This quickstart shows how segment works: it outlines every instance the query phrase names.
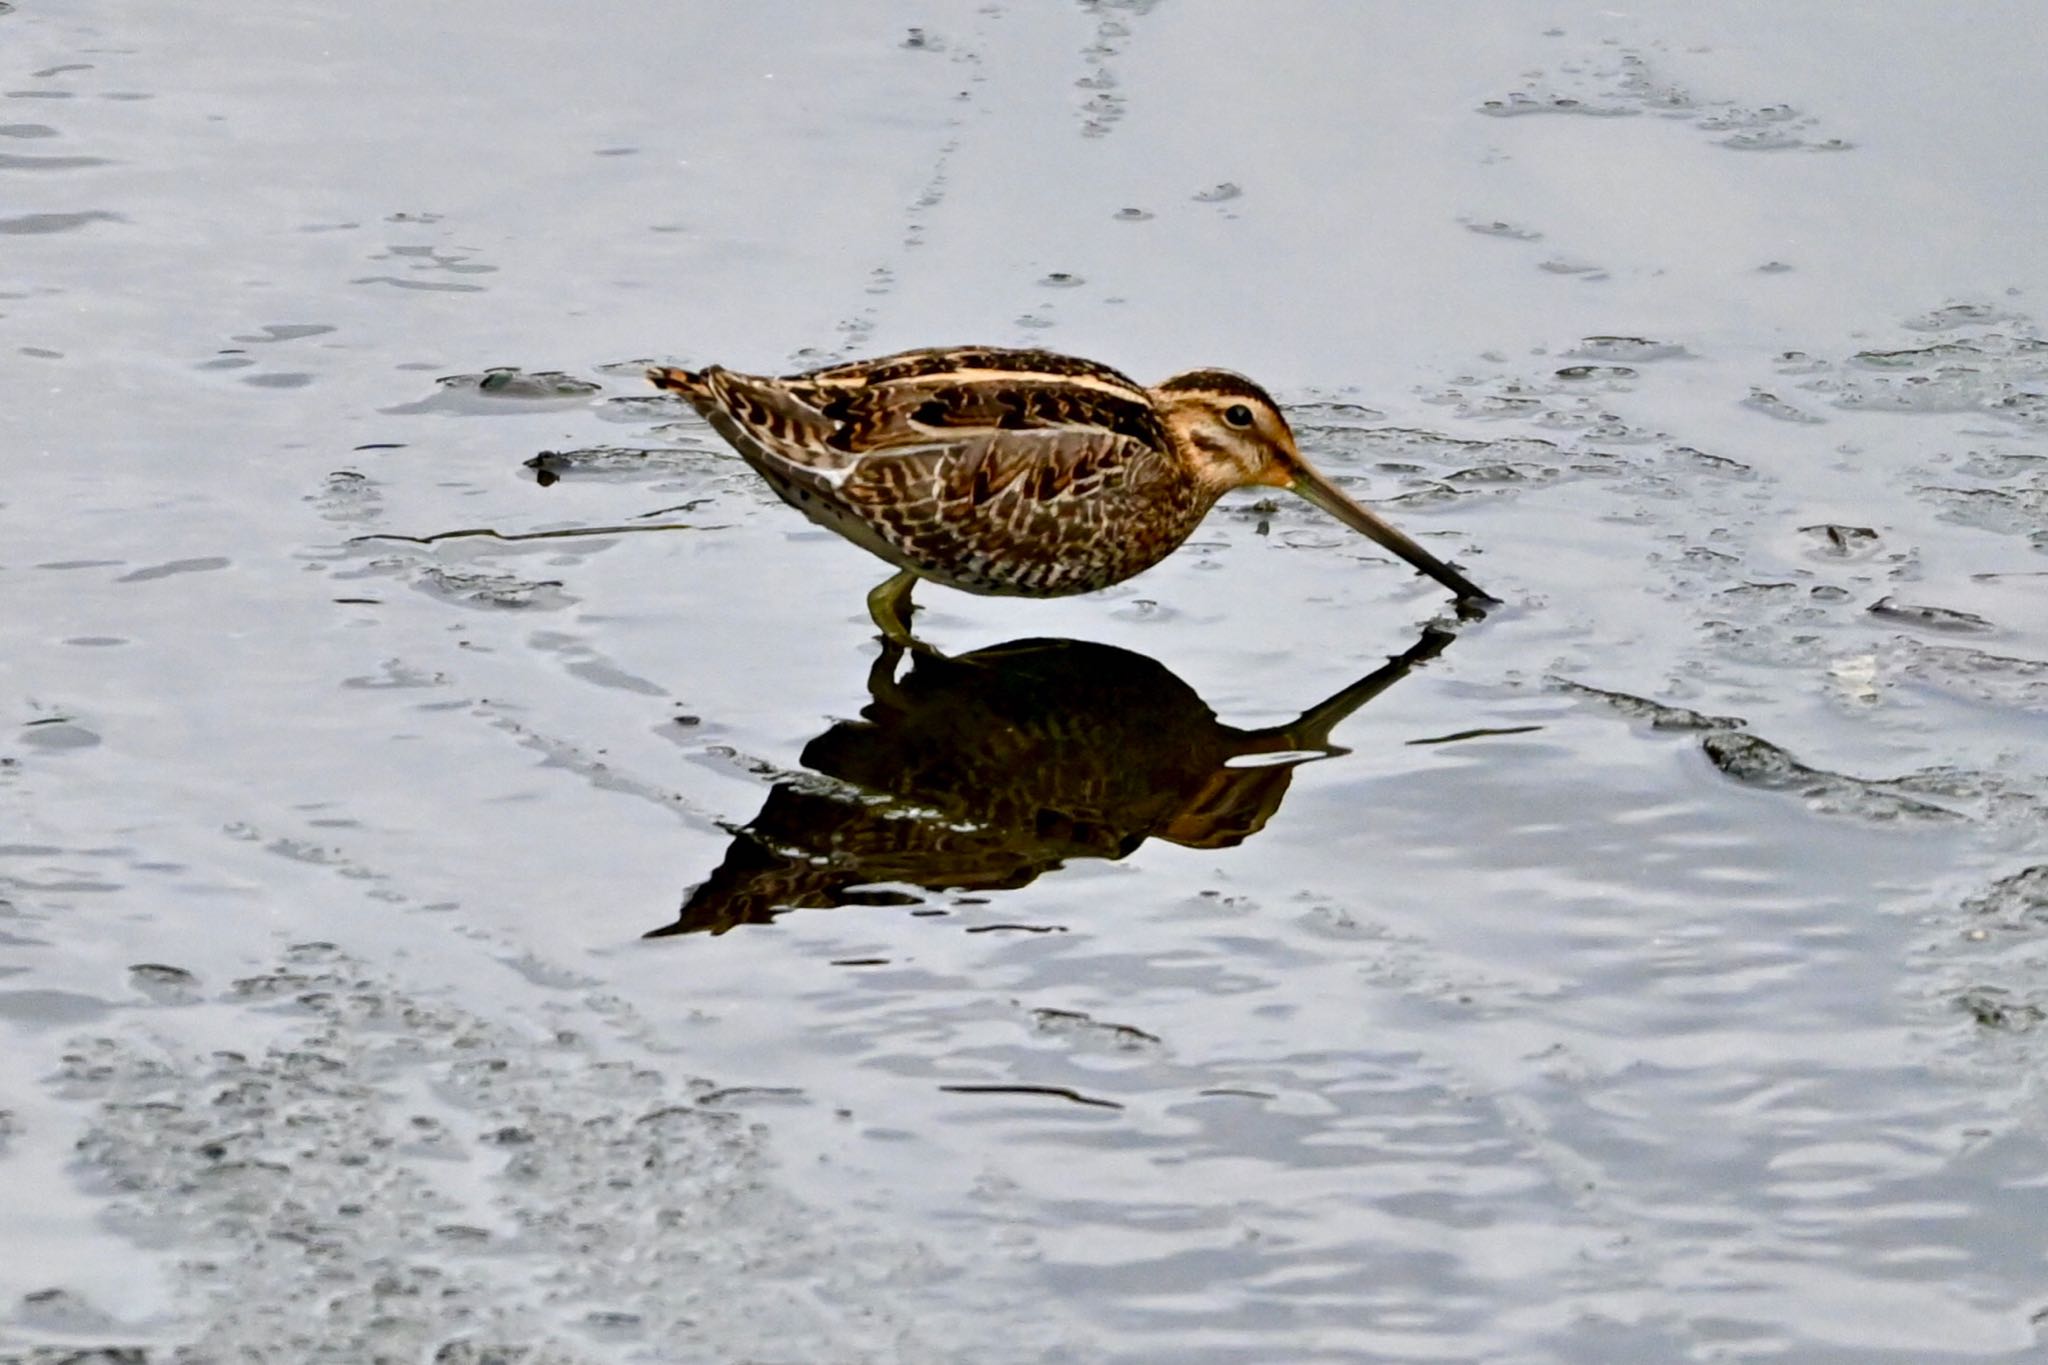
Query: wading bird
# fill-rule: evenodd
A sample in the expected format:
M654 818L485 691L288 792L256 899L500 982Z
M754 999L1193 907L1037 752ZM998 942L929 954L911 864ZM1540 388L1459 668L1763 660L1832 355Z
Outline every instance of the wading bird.
M920 349L774 379L724 370L650 369L653 384L682 394L790 505L899 569L867 596L870 612L888 640L914 645L907 623L911 588L921 578L973 593L1050 597L1101 589L1150 568L1184 542L1223 493L1246 486L1289 488L1396 554L1474 607L1493 600L1471 582L1307 464L1278 405L1259 385L1230 371L1194 369L1147 389L1105 365L1045 351L988 347Z

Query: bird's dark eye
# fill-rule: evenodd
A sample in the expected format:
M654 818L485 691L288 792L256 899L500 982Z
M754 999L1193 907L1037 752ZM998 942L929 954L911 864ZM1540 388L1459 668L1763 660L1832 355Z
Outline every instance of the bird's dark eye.
M1223 419L1230 425L1237 428L1250 428L1253 423L1253 415L1249 407L1243 404L1235 404L1226 409Z

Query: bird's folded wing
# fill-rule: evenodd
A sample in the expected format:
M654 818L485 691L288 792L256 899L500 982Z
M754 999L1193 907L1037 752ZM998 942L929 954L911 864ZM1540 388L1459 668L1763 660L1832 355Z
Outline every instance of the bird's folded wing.
M995 431L979 430L946 439L880 450L859 458L840 487L840 496L853 504L874 507L932 502L962 515L1000 502L1013 508L1083 497L1148 476L1164 466L1165 456L1145 442L1092 426Z
M857 385L763 378L714 369L704 374L705 396L697 405L730 439L789 465L837 480L856 465L885 464L897 459L934 474L939 467L969 469L1005 488L1029 473L1059 488L1150 454L1164 457L1169 440L1144 396L1068 380L1045 381L1011 375L976 376L957 372Z

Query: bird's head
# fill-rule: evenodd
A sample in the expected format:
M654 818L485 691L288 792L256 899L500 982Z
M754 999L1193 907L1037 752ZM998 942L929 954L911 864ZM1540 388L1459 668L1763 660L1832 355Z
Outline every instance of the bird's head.
M1299 494L1449 588L1462 602L1481 603L1495 600L1388 522L1360 504L1304 459L1289 425L1276 402L1255 382L1229 371L1206 369L1175 375L1152 391L1166 428L1198 480L1217 494L1245 486L1282 487Z

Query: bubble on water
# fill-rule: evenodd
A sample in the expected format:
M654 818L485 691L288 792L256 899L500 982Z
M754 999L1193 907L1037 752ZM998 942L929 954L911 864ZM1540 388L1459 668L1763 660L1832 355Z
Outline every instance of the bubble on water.
M1980 301L1966 301L1949 304L1906 319L1903 325L1914 330L1934 331L2008 323L2022 323L2027 320L2021 315L1994 304Z
M48 717L26 723L17 741L23 747L55 752L79 750L99 746L102 738L94 731L66 717Z
M1392 497L1382 497L1374 500L1381 504L1412 509L1426 508L1443 504L1462 498L1478 496L1480 490L1461 490L1447 483L1433 480L1422 480L1411 486L1404 486L1404 491Z
M559 580L531 580L512 574L480 569L466 569L437 565L427 565L419 570L414 586L427 594L456 605L489 610L558 610L574 603L577 599L568 594Z
M1485 100L1477 107L1477 111L1487 116L1504 118L1535 114L1572 114L1596 117L1620 117L1640 114L1643 110L1621 102L1588 100L1573 96L1541 91L1536 92L1514 91L1503 97Z
M1691 124L1729 148L1752 150L1780 149L1845 150L1852 144L1840 137L1819 135L1819 119L1787 104L1746 105L1730 100L1701 97L1658 71L1640 48L1624 48L1613 56L1602 52L1582 61L1564 63L1554 72L1538 70L1525 73L1523 87L1481 102L1475 111L1488 117L1505 118L1544 114L1609 118L1648 114Z
M2048 925L2048 862L2023 868L1996 880L1982 892L1965 900L1961 908L1973 915L1991 919L1993 927L2004 930L2037 929Z
M2002 1032L2028 1032L2048 1018L2048 1010L2015 995L2004 988L1985 985L1965 990L1956 997L1954 1003L1958 1010L1968 1015L1979 1028Z
M1738 478L1753 478L1755 473L1752 467L1738 460L1726 456L1711 454L1687 445L1676 445L1669 448L1668 453L1723 477Z
M1323 427L1352 428L1384 420L1387 414L1383 411L1360 403L1346 401L1309 399L1288 406L1289 421L1297 433Z
M1499 485L1524 483L1554 476L1556 470L1534 465L1522 465L1506 462L1496 462L1457 470L1445 476L1447 480L1466 485Z
M1034 1008L1029 1011L1033 1031L1041 1036L1057 1039L1074 1045L1122 1054L1159 1052L1165 1046L1158 1036L1131 1025L1097 1019L1085 1012L1051 1008Z
M367 521L377 514L382 499L376 482L360 471L345 469L331 472L326 476L321 492L309 498L327 520L342 523Z
M1871 704L1879 700L1880 694L1876 684L1879 672L1877 657L1871 653L1833 659L1828 666L1829 678L1840 694L1860 704Z
M545 484L551 484L566 475L606 477L630 476L645 477L701 468L708 452L703 450L680 450L674 447L640 447L616 445L599 445L560 450L545 450L523 462L523 467L533 470Z
M401 415L432 413L480 415L526 410L545 405L564 406L581 405L602 386L558 371L527 371L517 366L500 366L477 372L442 376L436 380L437 392L427 399L383 409L383 413Z
M1093 138L1106 136L1125 115L1125 100L1112 92L1120 83L1114 67L1132 33L1131 24L1115 16L1118 10L1134 18L1150 11L1153 0L1117 0L1113 3L1091 0L1087 7L1097 20L1090 40L1079 51L1085 65L1084 74L1074 82L1076 87L1091 94L1081 107L1082 135Z
M140 963L129 968L131 985L160 1004L179 1004L192 1003L200 998L200 981L195 974L185 969L162 963Z
M1912 370L1928 368L1947 362L1963 362L1981 354L1976 348L1964 342L1940 342L1925 346L1891 350L1868 349L1856 352L1850 357L1850 363L1860 367L1879 370Z
M591 367L595 372L612 377L645 382L650 369L675 366L678 362L667 358L660 359L645 357L624 360L601 362Z
M1838 406L1863 410L1920 413L1980 412L2026 428L2048 431L2048 342L2033 334L2031 324L1988 305L1955 305L1908 320L1907 326L1919 331L1943 330L1951 335L1925 345L1897 348L1872 347L1857 351L1827 383ZM1984 330L2009 324L2012 330Z
M1469 231L1480 235L1520 241L1538 241L1543 237L1542 232L1524 225L1505 220L1491 220L1462 217L1456 220Z
M1754 386L1747 397L1742 400L1740 405L1777 420L1801 424L1822 424L1826 418L1805 411L1774 393Z
M1994 705L2048 714L2048 661L1990 653L1970 646L1933 643L1902 635L1893 641L1889 656L1896 671L1920 683L1960 697Z
M1795 149L1807 145L1795 134L1786 130L1762 129L1736 132L1717 140L1718 145L1738 150L1767 151Z
M2048 487L2040 486L2020 488L1921 486L1912 490L1916 495L1941 507L1942 520L1999 533L2026 536L2035 548L2048 551Z
M1613 335L1593 335L1582 338L1578 345L1564 353L1569 357L1632 365L1664 360L1687 358L1692 354L1684 345L1637 336Z

